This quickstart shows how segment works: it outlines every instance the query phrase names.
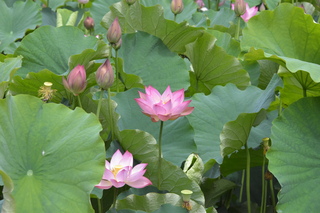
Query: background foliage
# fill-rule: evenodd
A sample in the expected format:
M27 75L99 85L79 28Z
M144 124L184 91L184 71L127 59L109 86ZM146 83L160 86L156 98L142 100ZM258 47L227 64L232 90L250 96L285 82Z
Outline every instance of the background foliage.
M236 37L238 18L230 8L231 1L204 1L207 10L201 10L193 0L184 0L184 11L175 18L170 9L171 1L140 0L129 6L125 0L90 0L86 5L70 0L5 0L0 2L0 118L0 185L2 189L0 205L3 212L72 212L188 212L182 205L181 190L188 189L193 191L191 199L192 212L247 212L247 199L245 195L249 188L252 212L276 212L315 212L320 206L316 199L320 189L317 184L319 172L317 149L319 134L320 30L319 23L319 1L300 1L290 2L275 0L249 0L248 5L259 7L259 12L247 22L240 20L240 38ZM144 116L134 100L145 87L150 85L163 92L169 84L174 92L183 88L194 109L192 114L164 124L162 169L160 180L157 174L159 123L152 123L149 117ZM117 191L113 188L104 191L93 187L101 180L105 158L109 159L117 149L131 151L136 163L148 163L146 175L154 185L141 189L123 187ZM63 86L61 79L79 64L85 66L87 77L87 89L80 95L82 110L76 100ZM108 57L121 76L119 93L113 84L110 95L105 91L100 91L95 81L94 73ZM122 47L116 52L111 49L105 34L116 16L119 18L122 31ZM48 104L39 99L39 87L48 81L53 83L52 89L57 91ZM95 28L92 34L82 25L87 16L94 18ZM262 147L262 138L271 138L271 147ZM100 116L96 117L100 93L103 98ZM270 188L265 192L267 203L263 205L263 190L264 182ZM251 171L245 175L251 177L250 182L244 183L243 174L249 167ZM107 104L108 97L112 99L112 105ZM271 172L273 176L265 178ZM116 208L110 208L113 202Z

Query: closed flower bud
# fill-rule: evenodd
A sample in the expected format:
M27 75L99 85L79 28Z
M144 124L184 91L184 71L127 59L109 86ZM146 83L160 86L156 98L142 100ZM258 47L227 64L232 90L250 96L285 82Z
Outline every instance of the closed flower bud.
M89 2L89 0L78 0L78 3L83 4L85 4Z
M84 21L84 25L87 30L90 30L94 28L95 24L93 18L89 17L87 17Z
M126 0L127 4L130 5L134 4L136 1L137 0Z
M98 69L96 73L96 81L99 86L103 89L105 90L111 87L114 81L114 75L112 67L110 61L107 59Z
M246 4L244 0L235 0L234 9L235 12L237 16L240 16L246 13Z
M108 30L107 34L107 38L108 40L111 44L115 44L120 40L122 33L121 28L119 23L118 18L115 18L115 19Z
M171 9L172 13L176 15L181 13L182 12L184 8L183 1L181 0L172 0L171 5Z
M116 50L120 49L122 42L122 38L120 38L120 39L117 43L113 44L112 43L112 47Z
M197 0L194 2L198 4L198 8L203 8L205 5L203 1L204 0Z
M63 80L63 84L66 89L71 92L76 96L78 95L85 90L87 84L86 79L86 72L83 65L77 65L70 73L68 77L67 76L67 81L64 77Z

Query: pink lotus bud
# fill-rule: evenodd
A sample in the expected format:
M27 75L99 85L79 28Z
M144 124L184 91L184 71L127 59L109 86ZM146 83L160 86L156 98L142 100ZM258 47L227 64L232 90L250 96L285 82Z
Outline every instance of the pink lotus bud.
M197 3L199 8L201 8L205 6L204 2L202 1L204 0L195 0L195 3Z
M182 12L184 8L183 1L181 0L172 0L171 5L171 9L172 13L176 15L181 13Z
M126 0L127 4L130 5L134 4L136 1L137 0Z
M242 19L246 22L252 17L256 15L258 11L258 7L255 6L250 8L248 4L249 3L245 3L246 10L244 14L242 15L241 16ZM232 9L235 10L235 4L231 4Z
M262 3L259 8L259 11L263 11L267 9L266 8L264 4Z
M112 47L116 50L120 49L122 42L122 38L120 38L120 39L117 43L113 44L112 43Z
M86 79L86 73L85 69L83 65L77 65L70 73L67 79L67 81L63 76L63 84L66 89L71 92L76 96L85 90L87 84Z
M241 15L245 14L246 10L246 2L245 4L244 0L235 0L234 9L235 12L237 16L241 16Z
M78 0L78 3L83 4L85 4L89 2L89 0Z
M107 59L98 69L96 73L96 81L99 86L103 89L105 90L111 87L114 81L114 75L112 67L110 61Z
M84 21L84 25L87 30L90 30L94 28L95 24L93 18L89 17L87 17Z
M112 44L116 44L120 39L122 34L121 28L119 23L118 18L115 18L115 19L109 28L107 33L107 37L108 41Z

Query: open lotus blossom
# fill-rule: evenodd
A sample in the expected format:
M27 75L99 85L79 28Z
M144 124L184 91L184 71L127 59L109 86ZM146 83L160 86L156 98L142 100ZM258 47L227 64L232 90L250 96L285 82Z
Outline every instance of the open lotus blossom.
M154 122L160 121L174 120L182 116L189 115L194 109L194 107L188 107L188 105L192 100L184 101L184 89L179 90L172 93L169 85L162 95L154 88L151 86L145 87L146 94L139 91L140 98L136 98L135 100L141 108L143 113L152 118L150 119Z
M149 179L143 176L146 171L145 167L148 165L146 163L142 163L137 165L133 167L133 157L131 153L127 151L123 154L118 149L113 155L109 163L106 159L105 164L105 171L103 175L102 179L98 185L94 186L101 189L108 189L112 187L120 188L126 184L132 187L137 188L142 188L146 186L153 184Z
M258 7L255 6L250 8L247 2L246 4L246 11L242 16L241 14L241 18L246 22L252 17L255 16L258 11ZM231 4L232 10L234 10L234 4Z

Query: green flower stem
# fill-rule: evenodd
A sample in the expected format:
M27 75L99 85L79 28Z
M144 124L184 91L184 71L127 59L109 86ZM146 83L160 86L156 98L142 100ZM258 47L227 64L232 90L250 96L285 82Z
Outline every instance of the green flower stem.
M113 49L111 44L109 42L109 56L108 56L111 60L112 56L112 49Z
M80 107L83 108L82 105L80 97L80 95L77 95L78 102Z
M158 165L158 189L160 189L161 172L161 164L162 158L161 160L162 156L162 149L161 147L162 139L163 123L165 122L161 121L160 124L159 139L158 143L159 147Z
M94 28L89 30L89 34L92 36L94 36L95 32L94 34L95 31Z
M216 3L216 11L219 11L219 6L220 0L217 0Z
M270 184L270 188L271 196L272 204L274 211L272 212L276 212L275 208L276 206L275 196L274 191L273 180L272 178L269 182Z
M115 186L114 188L114 194L113 203L111 208L114 209L115 209L118 192L118 190Z
M101 213L102 213L101 201L102 200L98 198L97 200L98 206L98 212Z
M119 92L119 84L120 76L119 78L120 74L119 76L118 65L118 50L114 51L116 52L115 59L115 68L116 72L115 70L116 74L116 90L118 94Z
M265 183L265 158L266 158L264 154L263 158L262 171L262 189L261 200L260 213L266 212L264 210L264 206L266 205L266 201L265 190L266 190Z
M265 187L264 191L265 195L264 193L265 200L263 208L263 213L266 213L266 209L267 203L266 204L267 200L267 189L268 183L265 179L264 187Z
M208 0L208 9L212 8L211 7L211 2L212 1Z
M96 114L99 120L99 118L101 108L101 106L103 95L104 90L102 88L100 92L100 97L98 103L97 111Z
M110 130L112 142L114 140L114 136L113 125L113 113L112 108L111 95L111 91L109 87L108 90L108 104L109 114L110 126Z
M174 14L174 21L176 21L177 14Z
M245 170L242 171L241 186L240 190L239 201L237 202L241 203L242 202L242 198L244 185L245 174Z
M240 29L241 19L240 21L241 17L239 15L237 18L238 20L236 28L236 33L235 31L236 35L235 33L235 38L238 42L240 33Z
M245 147L247 160L246 167L246 187L247 203L248 213L251 213L251 201L250 196L251 198L250 193L250 155L249 150L246 142Z
M282 102L280 94L279 97L279 103L278 116L281 116L282 110Z

